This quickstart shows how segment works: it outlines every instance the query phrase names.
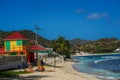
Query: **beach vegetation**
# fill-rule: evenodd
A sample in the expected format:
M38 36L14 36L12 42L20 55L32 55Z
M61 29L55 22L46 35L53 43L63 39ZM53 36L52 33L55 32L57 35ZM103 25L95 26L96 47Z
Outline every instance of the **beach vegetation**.
M66 58L70 58L70 45L69 41L64 38L63 36L59 36L57 39L53 40L52 41L52 46L53 50L63 56L66 56Z
M31 72L25 71L0 71L0 77L18 77L20 73L21 74L27 74Z

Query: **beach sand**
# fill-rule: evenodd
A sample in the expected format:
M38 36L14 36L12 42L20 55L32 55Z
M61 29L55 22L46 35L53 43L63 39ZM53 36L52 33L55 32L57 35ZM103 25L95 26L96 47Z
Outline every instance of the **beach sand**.
M20 75L21 77L26 79L27 80L100 80L95 77L95 76L80 72L77 71L72 68L72 64L74 64L74 62L68 61L64 62L61 62L63 63L57 62L55 69L53 66L45 66L46 71L44 72L38 72L36 71L32 73L28 74L22 74Z

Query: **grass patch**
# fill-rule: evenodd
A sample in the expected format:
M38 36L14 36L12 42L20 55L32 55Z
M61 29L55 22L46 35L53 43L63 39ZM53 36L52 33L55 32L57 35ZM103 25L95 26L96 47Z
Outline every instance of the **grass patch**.
M19 74L27 74L31 72L25 71L1 71L0 73L0 77L19 77Z

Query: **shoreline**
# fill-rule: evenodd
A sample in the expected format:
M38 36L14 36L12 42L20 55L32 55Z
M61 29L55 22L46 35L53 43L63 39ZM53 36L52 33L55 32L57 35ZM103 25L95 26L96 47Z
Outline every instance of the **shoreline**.
M45 69L48 70L53 70L53 72L46 72L48 71L42 72L36 72L36 71L32 73L28 74L21 74L20 77L25 78L34 78L30 80L101 80L96 77L96 76L81 72L79 72L72 67L72 66L75 62L68 61L64 61L66 62L64 63L57 62L56 66L57 65L55 68L52 66L45 66Z
M92 75L101 80L105 79L103 80L119 80L120 78L118 76L120 75L116 76L106 75L98 75L94 74ZM120 55L120 53L109 53L107 54L92 54L80 55L72 55L72 57L78 57L91 56L100 56L98 55L102 56L100 55L109 56L110 55L111 56L115 54L116 56L117 54ZM78 68L78 71L76 68L76 71L80 72ZM107 72L110 74L113 74L109 72ZM112 61L114 59L113 57ZM77 62L76 60L75 62ZM106 71L105 73L107 73ZM110 60L111 60L111 59L110 58ZM78 60L78 62L79 62L79 61ZM75 69L75 68L74 67L74 69ZM112 72L112 71L111 70L111 72ZM84 72L83 71L83 73L84 73ZM89 76L89 73L88 74Z
M84 80L101 80L99 79L94 75L91 75L87 73L81 72L76 70L73 66L76 62L67 62L68 66L69 64L69 69L71 69L73 71L70 73L74 74L75 72L77 77L78 76L82 78ZM67 68L68 68L68 67L67 66Z
M114 54L120 54L120 53L102 53L104 54L100 53L98 54L82 54L84 55L79 54L71 55L71 57L78 56L90 56L103 55L107 55L111 54L109 55Z

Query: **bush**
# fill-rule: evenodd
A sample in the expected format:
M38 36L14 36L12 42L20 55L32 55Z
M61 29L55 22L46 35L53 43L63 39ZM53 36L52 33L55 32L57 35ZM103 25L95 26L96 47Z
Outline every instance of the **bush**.
M0 77L18 77L19 76L17 72L11 71L2 71L4 72L0 72Z
M3 71L1 72L0 73L0 77L18 77L20 73L21 74L26 74L31 72L23 71L17 71L19 72L15 71Z
M70 59L70 57L71 59L70 54L67 54L65 55L67 59Z

